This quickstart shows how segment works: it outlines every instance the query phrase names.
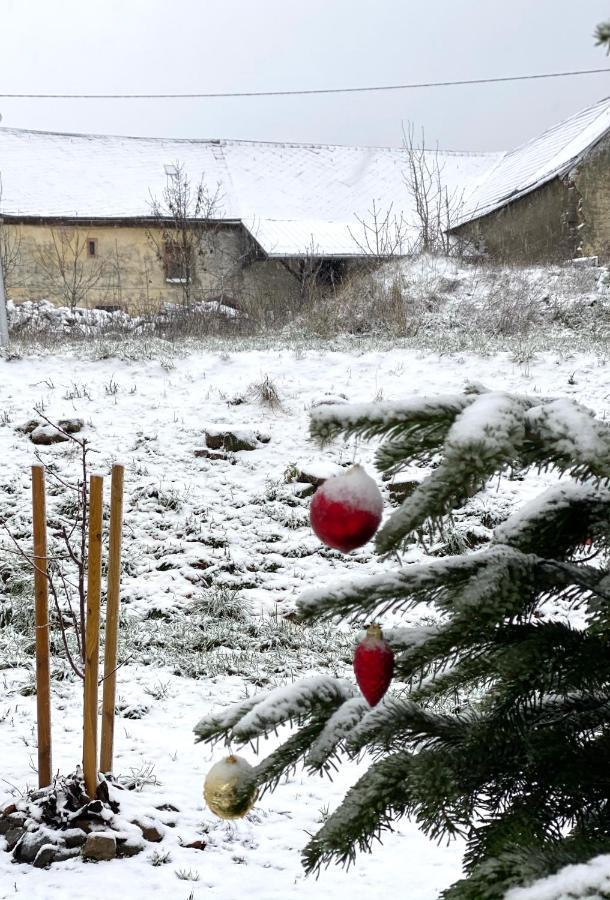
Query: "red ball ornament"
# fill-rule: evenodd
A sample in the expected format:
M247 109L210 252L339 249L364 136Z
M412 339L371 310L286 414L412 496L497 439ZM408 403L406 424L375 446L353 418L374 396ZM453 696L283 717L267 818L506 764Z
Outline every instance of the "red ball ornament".
M354 465L346 472L328 479L318 488L312 500L310 508L310 521L314 532L321 541L328 546L343 552L348 552L367 543L376 532L381 521L383 509L383 499L375 482L360 465Z
M356 647L353 664L356 679L362 693L370 706L375 706L385 694L391 682L394 668L394 653L382 634L381 627L375 623L368 627L366 636L359 643Z

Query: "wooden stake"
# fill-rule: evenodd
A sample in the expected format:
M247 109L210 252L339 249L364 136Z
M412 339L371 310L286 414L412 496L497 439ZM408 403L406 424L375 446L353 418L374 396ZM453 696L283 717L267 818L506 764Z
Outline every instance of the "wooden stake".
M85 664L83 727L83 767L86 793L89 797L94 798L96 794L98 769L97 762L97 713L101 581L101 565L103 506L103 476L92 475L90 479L89 511L87 601Z
M49 646L47 559L45 476L44 465L32 465L33 534L35 602L35 624L37 713L38 762L38 775L39 787L45 787L51 784L52 774L52 752Z
M117 665L120 600L121 551L122 533L124 466L115 464L112 469L107 595L102 723L100 761L100 772L111 773L113 768L114 729L116 690L116 669Z

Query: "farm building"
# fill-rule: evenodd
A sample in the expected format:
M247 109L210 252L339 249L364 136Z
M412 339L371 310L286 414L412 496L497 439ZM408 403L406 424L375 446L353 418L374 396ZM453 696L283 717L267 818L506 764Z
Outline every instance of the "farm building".
M457 244L464 242L493 258L523 262L564 260L583 255L610 259L610 100L603 100L508 153L471 153L381 148L217 140L179 140L51 133L0 128L1 225L0 246L9 299L48 299L61 304L151 310L166 302L265 295L298 297L307 275L327 283L340 279L346 271L375 257L407 253L422 245L422 221L413 187L413 172L427 184L432 216ZM441 223L442 201L450 200L450 215Z
M69 304L74 293L79 305L155 308L164 302L182 302L186 281L193 299L238 297L259 292L287 294L299 292L303 272L312 268L319 278L331 279L367 256L405 251L408 240L408 197L404 182L404 151L397 149L213 140L175 140L60 134L0 128L0 167L3 189L1 204L7 295L14 300L45 298ZM451 192L480 178L496 158L493 154L432 153ZM197 234L188 261L181 249L181 229L175 225L187 221ZM204 188L198 204L197 187Z
M455 235L471 240L492 259L520 262L556 262L580 256L597 256L604 261L610 260L610 99L605 99L553 127L540 136L501 156L466 200L452 231Z

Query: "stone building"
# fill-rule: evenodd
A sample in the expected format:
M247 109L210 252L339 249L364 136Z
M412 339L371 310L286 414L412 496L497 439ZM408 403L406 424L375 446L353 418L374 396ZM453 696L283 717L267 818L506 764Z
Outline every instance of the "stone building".
M601 263L610 261L610 99L605 99L547 130L544 134L501 156L468 197L452 232L455 236L470 241L482 252L496 260L524 263L565 261L577 257L597 257Z
M48 299L60 304L154 310L162 304L221 298L225 302L274 298L298 300L307 277L327 285L370 256L405 252L410 240L410 205L404 182L405 157L402 149L212 140L177 140L49 133L0 128L1 240L7 295L14 301ZM479 178L498 157L492 154L431 153L451 191ZM399 244L388 239L397 220L402 225Z

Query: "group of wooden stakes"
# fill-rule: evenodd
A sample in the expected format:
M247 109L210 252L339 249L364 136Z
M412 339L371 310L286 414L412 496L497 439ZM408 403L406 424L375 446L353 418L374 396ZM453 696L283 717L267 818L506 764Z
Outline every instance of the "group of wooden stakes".
M102 591L103 475L91 475L89 480L88 539L88 566L84 666L83 727L83 771L86 794L93 799L96 795L98 772L111 775L113 767L114 726L119 625L124 466L114 465L112 469L108 553L101 738L98 760L98 705L101 601ZM33 531L33 556L35 587L36 663L38 766L39 788L52 785L52 757L49 616L49 594L45 470L43 465L33 465L32 471Z

